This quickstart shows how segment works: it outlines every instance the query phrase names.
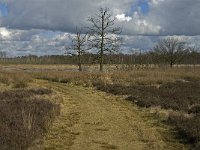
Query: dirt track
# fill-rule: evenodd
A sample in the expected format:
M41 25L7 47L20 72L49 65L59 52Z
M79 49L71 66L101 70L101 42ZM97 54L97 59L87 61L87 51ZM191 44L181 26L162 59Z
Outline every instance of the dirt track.
M61 115L57 118L45 139L44 138L44 143L40 147L41 149L54 150L98 150L115 149L124 150L145 150L180 149L184 149L182 144L178 144L176 140L171 139L171 142L161 135L165 132L168 133L167 129L164 129L164 127L155 126L155 121L151 118L145 117L146 113L135 106L119 97L110 95L102 92L97 91L91 88L87 88L76 86L57 83L52 83L44 81L38 81L37 85L43 85L47 87L51 87L56 93L62 97L62 106Z

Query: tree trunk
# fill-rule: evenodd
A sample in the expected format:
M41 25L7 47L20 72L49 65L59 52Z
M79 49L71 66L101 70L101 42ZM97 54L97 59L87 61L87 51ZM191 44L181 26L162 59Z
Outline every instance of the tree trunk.
M100 72L104 71L103 70L103 45L101 49L100 60Z
M104 62L103 58L104 48L103 50L104 46L104 15L102 15L102 24L101 28L102 26L101 40L101 45L100 58L100 72L104 71L103 70L103 60Z
M174 63L170 62L170 68L173 68L173 64Z
M79 57L79 63L78 64L80 73L82 70L82 66L80 56Z
M81 56L80 47L79 47L78 60L79 71L81 72L82 70L81 60Z

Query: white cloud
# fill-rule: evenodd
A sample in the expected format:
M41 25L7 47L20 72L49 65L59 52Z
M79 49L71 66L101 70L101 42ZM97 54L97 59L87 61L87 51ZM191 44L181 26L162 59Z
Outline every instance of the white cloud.
M120 14L116 15L116 18L120 21L128 21L128 22L132 20L132 17L128 16L127 16L123 13L124 14Z
M3 39L9 39L11 35L11 33L5 28L0 28L0 38Z
M158 5L159 3L165 1L163 0L150 0L149 3L151 5Z

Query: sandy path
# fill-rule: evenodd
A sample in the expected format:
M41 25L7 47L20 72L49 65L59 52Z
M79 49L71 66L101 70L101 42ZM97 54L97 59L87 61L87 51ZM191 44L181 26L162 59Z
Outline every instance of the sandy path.
M48 86L54 89L62 98L62 106L61 115L57 118L45 139L44 138L43 149L52 150L56 149L61 150L104 150L108 149L131 150L146 150L179 149L183 149L182 145L173 140L167 142L161 134L160 130L165 130L164 128L156 127L151 124L152 120L147 121L144 117L144 112L142 112L135 106L119 97L110 95L102 92L97 91L91 88L87 88L63 84L57 83L53 83L42 81L38 81L40 85Z

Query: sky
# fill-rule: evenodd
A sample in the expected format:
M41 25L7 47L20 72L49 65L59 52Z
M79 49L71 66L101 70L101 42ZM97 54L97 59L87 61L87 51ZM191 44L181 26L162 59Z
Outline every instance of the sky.
M122 45L122 52L127 53L136 53L140 49L147 51L153 48L156 43L161 39L171 36L179 37L190 45L200 47L200 0L0 0L0 51L6 51L8 56L37 55L60 55L64 54L64 47L70 44L70 37L76 32L76 27L80 28L90 26L90 23L86 20L90 16L94 16L101 7L108 7L113 16L116 20L115 25L122 28L122 32L120 36L124 39Z

